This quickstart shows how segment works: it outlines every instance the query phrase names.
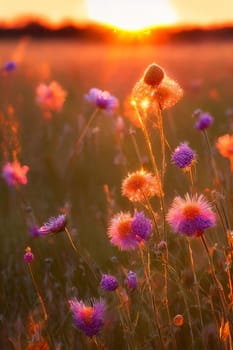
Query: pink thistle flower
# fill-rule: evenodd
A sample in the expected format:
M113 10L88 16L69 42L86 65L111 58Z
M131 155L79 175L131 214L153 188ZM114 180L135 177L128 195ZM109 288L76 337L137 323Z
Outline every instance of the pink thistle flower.
M23 184L23 185L27 184L27 176L26 176L29 169L29 168L27 165L21 166L19 162L16 160L11 163L7 163L3 166L2 175L3 178L9 186L15 186L18 184Z
M175 232L189 236L198 236L202 234L207 229L215 226L216 220L216 216L211 207L203 195L198 196L197 194L191 197L187 193L184 199L179 196L175 197L167 215L167 220L170 225Z
M28 247L25 249L24 260L26 263L30 263L34 260L34 256L32 252L31 253L31 249L32 248Z
M107 233L111 243L116 246L122 250L127 250L134 249L138 246L138 242L137 237L133 233L131 228L132 220L133 220L132 216L128 213L125 213L121 212L117 214L110 220L109 228L108 229L108 233Z
M47 85L42 83L37 86L36 91L36 100L41 107L43 109L47 111L52 111L59 112L62 110L67 94L67 93L61 86L58 82L54 81L51 82L51 83Z
M118 105L118 99L110 94L110 93L106 91L102 91L96 88L93 88L89 90L89 92L85 97L87 101L95 105L96 105L96 107L107 111L107 112L111 114L117 109Z
M83 304L83 301L79 301L76 299L72 299L70 300L69 301L70 309L72 313L75 325L78 328L87 336L91 337L97 335L104 324L105 304L103 301L95 302L94 301L92 306Z
M224 157L229 158L230 162L231 170L232 173L233 171L233 134L226 134L224 135L219 137L216 143L216 147L221 155Z
M48 222L43 224L42 226L38 228L35 225L30 231L30 232L34 237L45 236L53 233L57 233L62 232L65 228L67 222L67 218L65 214L61 214L57 217L53 217L49 218Z
M159 195L159 187L157 182L155 178L151 173L147 173L145 170L141 169L141 170L128 174L128 176L123 180L122 185L122 192L123 196L127 197L130 201L135 202L143 202L147 199L154 196L155 195Z

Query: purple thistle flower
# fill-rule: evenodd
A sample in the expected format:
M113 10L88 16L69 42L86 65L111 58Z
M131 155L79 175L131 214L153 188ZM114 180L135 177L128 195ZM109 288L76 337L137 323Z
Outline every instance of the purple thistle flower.
M135 290L138 286L138 282L136 273L132 271L129 271L125 280L125 283L128 289L131 291Z
M198 236L202 234L207 229L214 226L216 221L216 216L212 209L210 205L205 199L203 195L197 195L190 197L187 193L184 199L178 196L174 199L172 204L168 212L167 216L167 220L170 225L175 232L189 236Z
M96 88L92 88L87 95L85 95L86 100L93 104L95 104L97 108L99 108L105 110L110 113L113 113L116 109L118 106L118 99L110 94L110 93L106 91L102 91Z
M203 130L207 129L207 128L213 124L213 117L208 113L204 112L200 112L198 116L198 119L194 126L196 129Z
M131 225L131 232L136 236L140 243L142 241L146 241L151 237L152 231L152 224L151 220L146 217L144 213L145 212L138 212L136 209L134 215Z
M113 291L117 289L119 285L118 282L117 278L115 276L106 274L103 274L102 277L100 284L101 288L105 290L106 291Z
M195 152L189 147L187 143L181 143L174 151L172 154L171 158L173 163L182 169L189 168L193 163L195 159Z
M10 60L8 61L4 64L3 69L4 70L8 72L11 72L15 70L16 68L16 63L14 61Z
M103 301L95 302L93 302L93 306L88 306L83 303L83 301L79 301L76 299L72 299L70 300L69 301L70 309L73 315L74 322L77 328L78 328L87 336L91 337L97 335L104 324L105 305Z
M32 237L39 237L41 234L39 230L39 227L36 225L34 225L29 228L29 232Z
M32 252L31 253L31 249L32 248L28 247L25 249L24 260L26 263L30 263L34 260L34 256Z
M38 227L35 226L30 229L30 233L35 237L49 235L49 234L62 232L65 228L67 222L67 218L65 214L61 214L57 217L53 217L49 218L48 222L43 224L42 226L38 228Z

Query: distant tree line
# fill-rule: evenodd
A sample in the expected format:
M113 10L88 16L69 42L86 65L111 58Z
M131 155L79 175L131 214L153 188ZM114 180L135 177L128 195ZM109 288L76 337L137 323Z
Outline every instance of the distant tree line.
M136 32L124 34L124 31L116 30L112 28L99 25L88 25L84 27L78 27L72 24L62 26L58 28L54 28L35 22L31 22L23 26L7 28L3 26L0 26L0 39L16 39L21 37L28 36L37 39L74 39L86 41L101 42L141 42L141 41L150 43L171 42L181 42L219 40L221 41L228 40L233 40L233 24L224 27L210 28L184 28L186 29L178 28L156 28L156 27L146 30L140 34Z

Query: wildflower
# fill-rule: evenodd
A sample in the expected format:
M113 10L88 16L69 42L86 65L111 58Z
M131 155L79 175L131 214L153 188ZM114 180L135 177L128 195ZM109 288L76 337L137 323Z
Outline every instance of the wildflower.
M132 222L131 223L131 230L134 235L138 238L139 242L143 241L147 241L151 236L152 232L152 223L150 219L146 218L144 212L138 212L136 209L134 215Z
M103 301L95 302L94 301L92 306L83 304L83 301L79 301L76 299L70 299L69 302L71 312L72 312L75 325L86 335L90 337L97 335L104 324L105 305Z
M170 225L175 232L189 236L198 236L202 234L207 229L215 225L216 220L216 216L212 209L210 205L206 200L203 195L195 195L191 198L187 193L184 199L179 196L175 197L167 215L167 220Z
M233 134L226 134L224 135L219 137L216 143L216 146L220 154L224 157L229 158L231 167L231 171L233 172Z
M177 82L173 80L166 76L165 77L162 82L154 92L152 96L158 103L159 106L161 110L168 109L172 107L177 104L177 103L183 96L183 91L182 89Z
M132 271L129 271L125 280L125 283L128 289L131 291L135 290L138 286L138 281L136 273Z
M171 158L173 163L182 169L187 170L191 167L195 160L195 152L189 147L187 143L181 143L174 151Z
M183 95L183 91L177 82L169 78L161 67L154 63L146 69L144 74L142 78L137 82L133 89L132 94L132 99L139 107L143 101L147 100L150 106L155 109L158 107L162 110L169 108L173 106L180 100Z
M6 62L3 67L3 70L7 72L11 72L15 70L16 68L16 63L14 61L10 60Z
M142 170L137 171L130 174L123 180L122 187L122 192L123 196L127 197L130 201L135 202L142 202L149 198L159 194L159 188L156 180L154 176L150 173L148 173L142 169Z
M113 291L117 289L119 284L118 285L118 281L116 277L112 275L104 274L103 273L100 285L102 289L104 289L106 291Z
M53 217L49 218L48 222L43 224L42 226L38 228L38 227L35 226L30 229L30 231L31 235L35 237L49 235L49 234L62 232L65 228L67 222L67 218L65 214L61 214L57 217Z
M106 91L102 91L96 88L91 88L93 89L90 89L88 94L86 95L85 96L86 100L95 105L97 106L95 107L108 111L106 112L112 113L117 109L118 105L118 99L110 94L110 93Z
M120 212L111 219L110 222L108 230L108 235L112 244L123 250L135 249L138 245L138 241L136 237L132 232L131 228L131 224L133 219L131 215L127 213Z
M67 93L61 86L58 82L54 81L51 82L51 83L47 85L42 83L37 86L36 91L36 100L41 107L45 110L60 112L62 110L66 97Z
M34 260L34 256L32 252L31 253L31 249L32 248L28 247L25 249L24 260L26 263L30 263Z
M194 110L193 116L199 117L198 118L198 119L194 126L197 129L201 130L201 131L206 129L213 124L213 118L209 113L205 112L203 112L199 109L195 111Z
M39 237L41 235L39 229L40 228L36 225L32 225L34 226L29 227L29 234L33 237Z
M178 314L173 318L173 322L175 326L180 327L184 324L184 319L183 315L179 314Z
M23 184L23 185L27 184L27 177L26 175L29 169L29 167L25 165L23 166L21 166L19 162L16 160L11 163L7 163L3 166L2 175L3 179L6 181L9 186L15 186L18 184Z

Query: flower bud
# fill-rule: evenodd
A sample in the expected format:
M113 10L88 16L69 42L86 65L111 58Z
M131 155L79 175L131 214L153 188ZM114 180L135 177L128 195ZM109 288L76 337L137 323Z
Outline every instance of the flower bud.
M179 314L178 314L173 318L173 322L175 326L180 327L184 324L184 319L183 315Z
M153 87L160 84L163 79L165 74L164 73L163 69L158 65L153 63L154 64L149 65L145 71L143 80L144 80L145 83Z

